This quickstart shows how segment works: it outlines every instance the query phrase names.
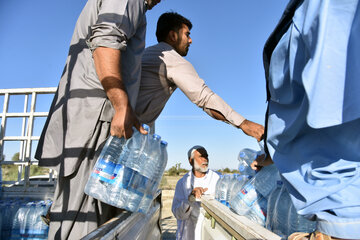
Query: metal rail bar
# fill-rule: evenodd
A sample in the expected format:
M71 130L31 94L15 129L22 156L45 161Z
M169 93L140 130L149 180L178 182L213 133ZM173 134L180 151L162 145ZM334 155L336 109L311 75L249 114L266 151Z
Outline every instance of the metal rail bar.
M217 201L211 197L206 195L202 197L201 205L210 216L212 218L215 220L214 226L218 224L224 229L228 232L236 239L245 239L252 240L256 239L271 240L279 240L282 238L277 235L263 227L255 223L248 219L244 216L240 216L231 211L229 208Z
M16 183L24 186L25 189L30 187L30 185L34 185L35 183L30 182L30 167L38 164L37 160L31 159L31 150L33 141L38 141L41 136L33 136L34 123L35 117L47 117L48 112L36 112L36 100L38 95L43 94L53 94L57 91L55 87L51 87L49 88L30 88L8 89L0 89L0 96L4 96L3 110L0 116L1 118L0 141L0 167L3 165L18 165L18 172L17 181L3 181L3 184L12 184ZM4 143L7 141L20 141L19 154L19 161L5 161L4 156ZM22 118L21 131L20 136L6 136L7 120L9 118ZM24 104L22 112L8 112L9 110L10 97L14 95L24 95ZM54 182L53 176L54 172L50 170L49 175L50 182ZM24 179L21 178L24 173ZM30 101L30 107L28 106Z

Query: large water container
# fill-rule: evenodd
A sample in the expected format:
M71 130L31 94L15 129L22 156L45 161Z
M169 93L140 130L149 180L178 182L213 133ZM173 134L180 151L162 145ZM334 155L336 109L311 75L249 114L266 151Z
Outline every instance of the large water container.
M237 194L230 203L231 207L234 211L240 215L246 215L251 209L255 202L259 201L262 198L267 197L276 185L276 181L278 180L278 171L274 164L269 166L263 167L254 177L249 180Z
M238 157L239 162L238 169L241 175L245 175L254 176L256 172L250 166L252 162L256 159L258 152L254 150L246 148L244 149L242 149L239 154Z

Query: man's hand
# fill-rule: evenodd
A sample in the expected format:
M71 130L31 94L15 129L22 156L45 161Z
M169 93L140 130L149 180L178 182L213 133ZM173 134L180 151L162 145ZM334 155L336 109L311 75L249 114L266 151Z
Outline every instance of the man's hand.
M125 110L123 111L116 111L113 117L111 124L110 134L113 136L120 137L118 138L124 137L127 139L131 137L133 133L133 125L140 133L145 134L147 134L147 131L141 126L132 109L131 106L127 106Z
M273 162L270 156L269 155L261 154L263 155L259 155L253 162L252 161L251 168L257 171L259 171L262 167L267 166L271 164L273 164Z
M195 198L199 198L197 199L201 198L201 197L204 193L205 192L209 189L207 188L197 187L193 189L191 193L191 195L195 196Z
M244 120L239 127L240 127L245 134L249 136L251 136L257 139L258 142L262 140L263 139L264 131L264 126L248 120Z

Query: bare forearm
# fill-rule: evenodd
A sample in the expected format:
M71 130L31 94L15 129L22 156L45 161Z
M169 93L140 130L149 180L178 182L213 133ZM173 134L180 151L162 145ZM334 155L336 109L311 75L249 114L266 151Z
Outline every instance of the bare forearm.
M226 118L219 112L215 110L211 109L210 110L210 111L212 115L213 118L217 120L224 121L226 121Z
M122 80L121 73L121 54L120 50L102 47L98 47L93 53L93 55L96 71L100 81L105 91L115 110L116 111L121 111L124 107L128 105L128 96L126 92L125 87Z

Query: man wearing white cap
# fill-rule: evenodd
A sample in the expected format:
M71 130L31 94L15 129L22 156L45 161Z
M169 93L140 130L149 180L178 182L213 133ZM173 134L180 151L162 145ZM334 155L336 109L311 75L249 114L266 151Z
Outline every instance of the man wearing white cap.
M209 161L206 149L202 146L196 145L188 150L188 156L189 162L193 169L187 173L177 182L172 207L172 211L177 220L177 228L176 239L196 240L201 238L201 224L204 218L200 211L201 208L199 200L203 194L215 195L215 185L219 178L218 174L213 171L208 169L208 163Z

